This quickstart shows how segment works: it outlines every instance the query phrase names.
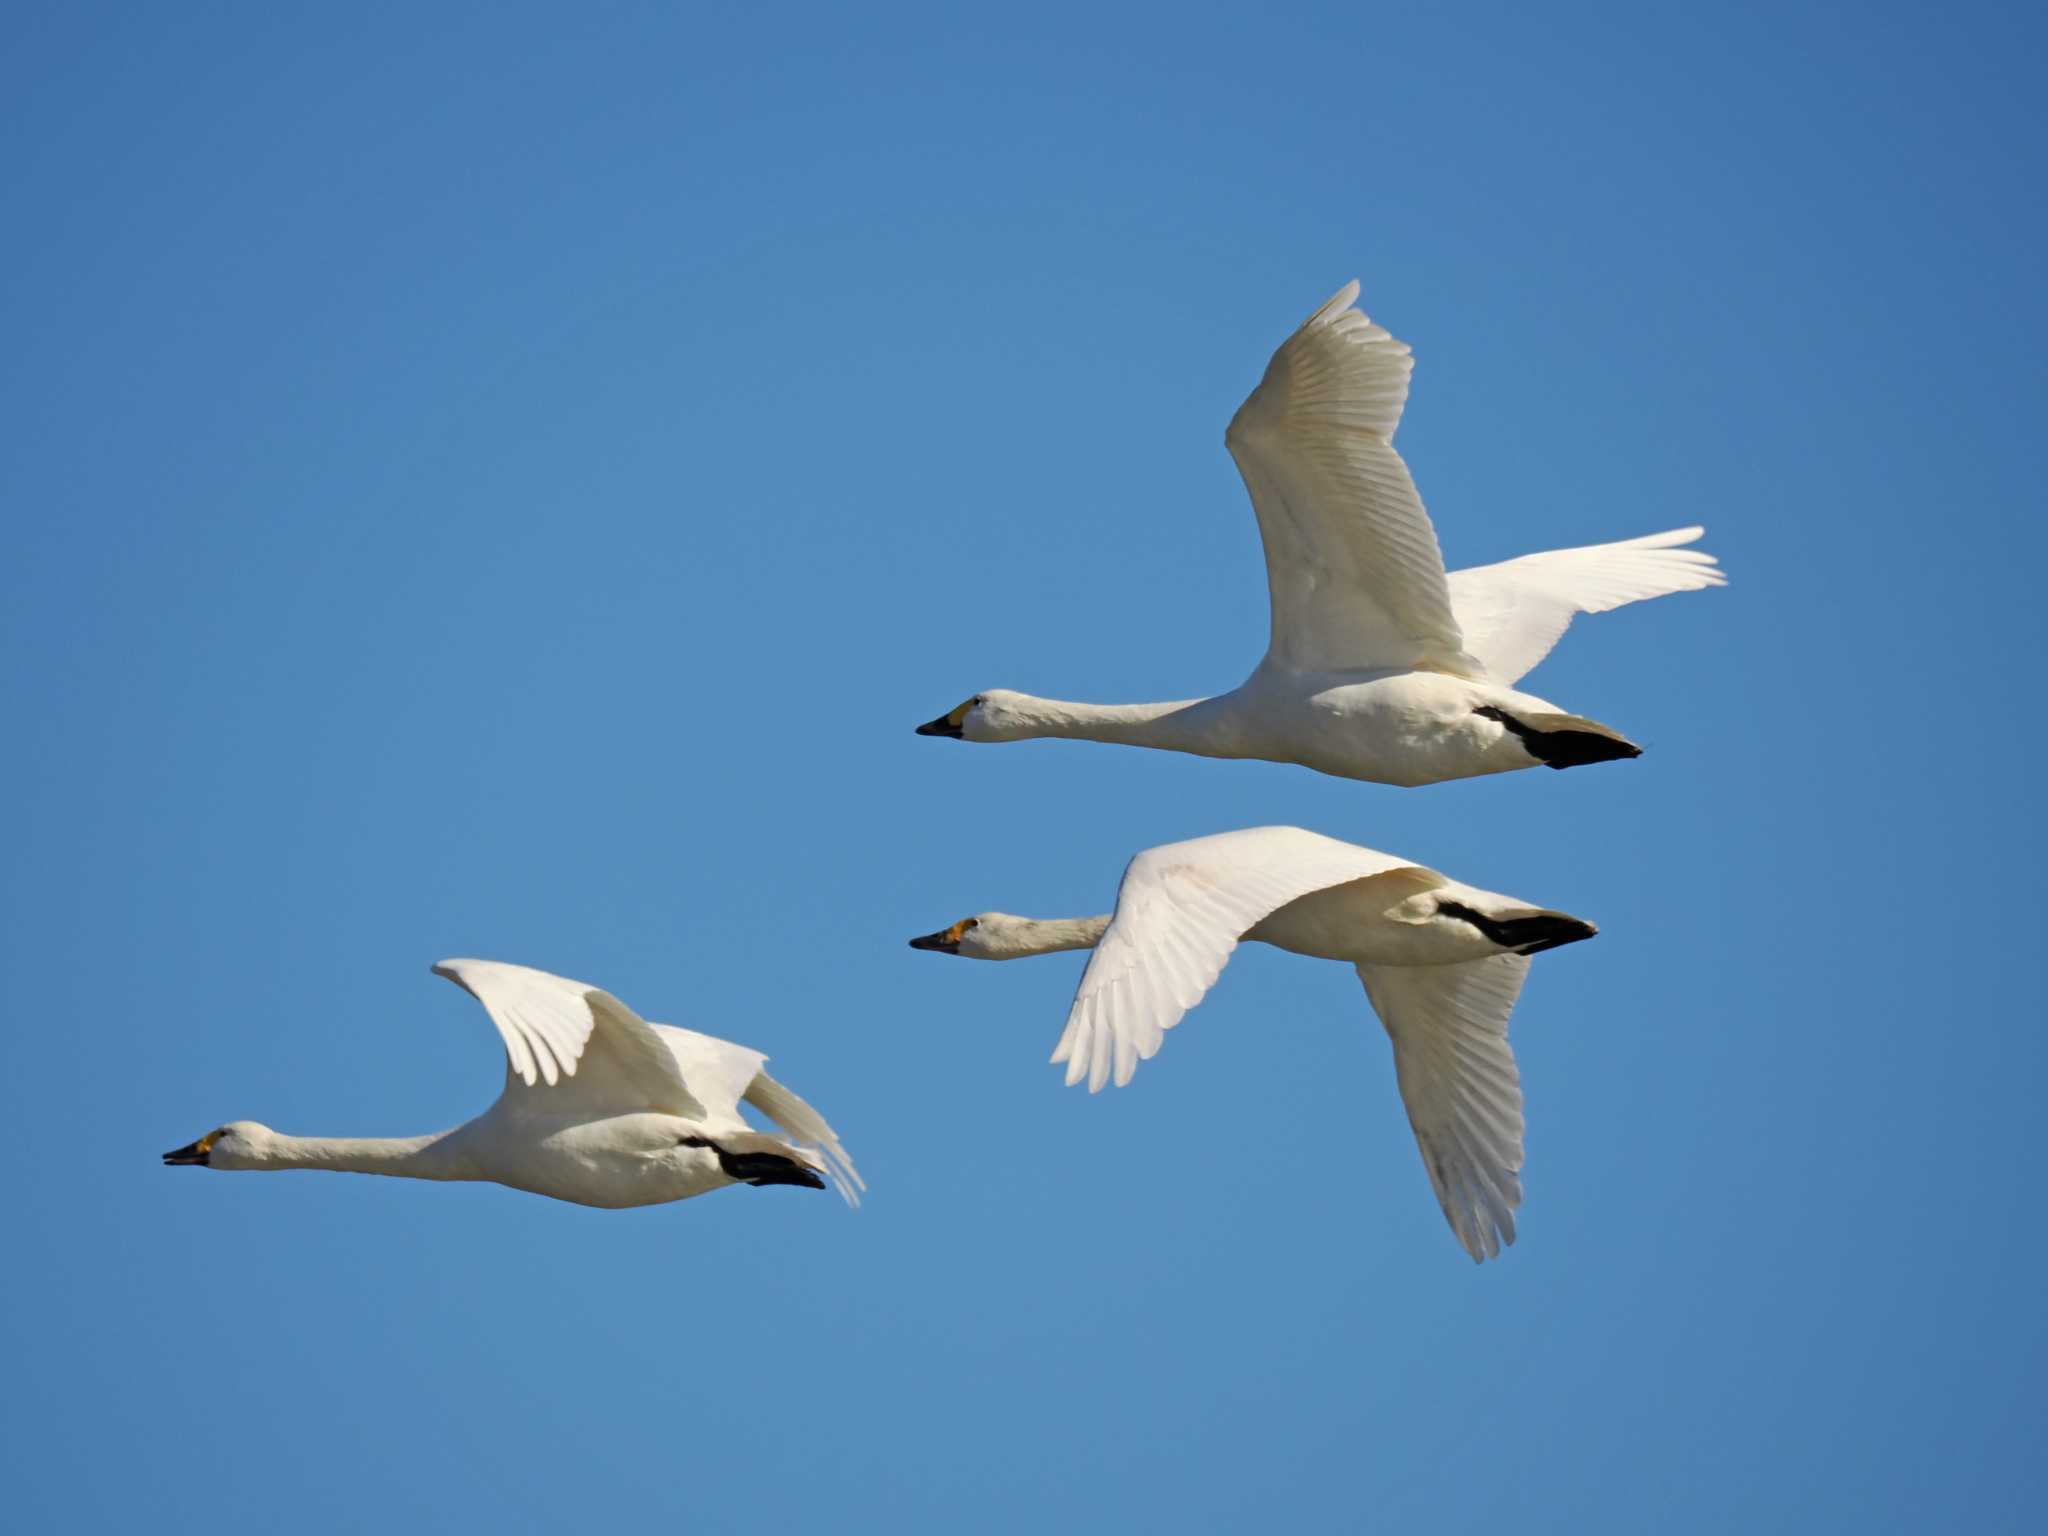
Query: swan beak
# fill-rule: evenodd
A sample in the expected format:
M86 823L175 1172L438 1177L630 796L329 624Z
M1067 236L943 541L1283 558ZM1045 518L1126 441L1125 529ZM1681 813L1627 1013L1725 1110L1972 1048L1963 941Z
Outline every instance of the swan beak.
M964 738L964 724L969 714L978 706L985 702L982 695L976 694L944 715L916 728L916 734L959 740Z
M214 1137L211 1133L190 1144L162 1154L164 1166L208 1166L208 1156Z
M964 922L958 923L946 930L914 938L908 941L913 949L931 951L958 956L960 941L966 926Z

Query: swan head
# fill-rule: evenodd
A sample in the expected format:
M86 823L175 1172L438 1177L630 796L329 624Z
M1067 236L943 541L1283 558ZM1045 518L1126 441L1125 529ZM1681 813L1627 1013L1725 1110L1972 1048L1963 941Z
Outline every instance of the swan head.
M1032 956L1077 946L1067 940L1066 925L996 912L984 912L963 919L943 930L909 940L910 948L985 960L1004 960Z
M994 914L982 914L965 918L942 930L913 938L908 941L911 948L952 955L966 955L973 958L990 958L979 952L983 941L980 935L983 918Z
M980 742L1013 740L1036 733L1022 708L1030 696L1010 690L992 689L978 693L945 714L915 728L917 734Z
M199 1166L217 1169L245 1169L260 1166L265 1162L268 1147L276 1133L258 1122L238 1121L221 1126L185 1146L163 1154L164 1166Z

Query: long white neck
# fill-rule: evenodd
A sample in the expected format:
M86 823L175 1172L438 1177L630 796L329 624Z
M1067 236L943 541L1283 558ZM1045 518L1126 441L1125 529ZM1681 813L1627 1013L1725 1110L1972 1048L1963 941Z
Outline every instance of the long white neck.
M1220 734L1214 699L1201 699L1142 704L1100 705L1025 696L1010 701L1004 713L1003 739L1053 737L1166 749L1212 756L1237 756Z
M259 1158L241 1167L259 1170L284 1169L315 1169L440 1180L461 1180L475 1177L451 1143L452 1131L421 1136L397 1138L345 1138L299 1137L274 1133L265 1143Z
M1001 936L1002 958L1018 958L1078 949L1091 949L1097 945L1112 919L1108 913L1098 916L1049 920L1014 919L1010 928Z

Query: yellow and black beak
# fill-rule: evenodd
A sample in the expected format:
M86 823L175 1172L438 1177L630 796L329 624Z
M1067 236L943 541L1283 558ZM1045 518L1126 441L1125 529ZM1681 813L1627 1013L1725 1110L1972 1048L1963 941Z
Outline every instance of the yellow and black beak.
M164 1166L208 1166L210 1149L219 1133L209 1133L193 1143L163 1154Z
M965 717L978 700L971 699L941 717L916 727L916 734L954 739L963 739L963 728Z
M958 955L960 942L965 932L976 925L976 920L970 918L961 921L942 931L914 938L908 941L911 948L953 955Z

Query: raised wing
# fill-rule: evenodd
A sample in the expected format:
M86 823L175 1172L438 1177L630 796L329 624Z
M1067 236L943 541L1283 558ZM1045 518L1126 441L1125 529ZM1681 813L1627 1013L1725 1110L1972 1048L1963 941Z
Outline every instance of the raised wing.
M1404 463L1390 443L1405 403L1412 364L1410 349L1352 307L1359 290L1354 280L1319 309L1275 353L1260 384L1235 414L1225 438L1250 494L1263 536L1272 612L1268 662L1294 670L1316 672L1424 666L1463 672L1467 663L1436 536Z
M797 1142L816 1151L827 1174L849 1205L857 1207L866 1185L830 1125L806 1101L762 1071L755 1076L744 1098Z
M677 1059L652 1026L604 990L536 969L500 962L458 959L435 964L433 972L456 983L482 1003L504 1041L508 1061L506 1094L544 1095L548 1110L616 1114L650 1111L703 1121L707 1113L686 1082Z
M1138 1061L1155 1055L1165 1035L1210 990L1242 935L1270 913L1308 893L1413 865L1406 861L1292 827L1268 827L1225 833L1145 850L1132 860L1123 876L1112 920L1090 958L1052 1062L1066 1063L1069 1086L1086 1078L1093 1093L1113 1077L1118 1087L1128 1083Z
M1515 1239L1514 1211L1520 1206L1524 1124L1518 1071L1508 1040L1508 1020L1527 974L1529 958L1511 953L1448 966L1357 966L1369 999L1393 1043L1398 1084L1429 1178L1453 1231L1476 1263L1497 1255Z
M649 1026L666 1045L695 1097L704 1108L707 1122L744 1124L738 1104L768 1059L763 1053L719 1038L670 1024L654 1023Z
M1613 543L1538 553L1505 562L1453 572L1448 579L1450 599L1468 651L1494 680L1512 684L1542 661L1577 614L1602 612L1647 598L1726 584L1714 556L1681 547L1700 538L1704 530L1695 526Z

